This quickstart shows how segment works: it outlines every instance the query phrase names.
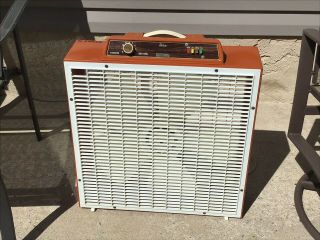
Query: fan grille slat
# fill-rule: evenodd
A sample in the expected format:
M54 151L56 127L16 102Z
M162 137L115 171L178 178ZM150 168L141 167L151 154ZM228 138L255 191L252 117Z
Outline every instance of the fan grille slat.
M238 210L241 177L250 115L251 97L254 84L254 75L236 74L232 75L142 71L104 70L86 69L86 75L72 75L72 82L76 122L79 145L82 178L85 204L96 207L149 210L161 210L171 212L188 212L198 214L206 213L212 215L235 215Z

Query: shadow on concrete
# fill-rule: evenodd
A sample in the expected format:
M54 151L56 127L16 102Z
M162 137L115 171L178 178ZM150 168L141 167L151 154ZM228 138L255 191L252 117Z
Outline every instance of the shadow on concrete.
M25 240L32 240L36 239L43 233L45 229L49 226L60 216L71 207L72 207L73 203L71 201L70 203L66 203L62 205L48 216L44 219L30 232L22 239Z
M28 189L9 189L8 192L10 202L12 207L19 206L47 206L51 205L59 207L51 213L44 219L31 231L22 239L27 240L31 240L36 239L44 232L46 228L50 225L59 217L71 207L75 204L76 200L74 197L73 190L69 183L69 182L66 176L61 179L61 181L58 186L50 188Z
M24 239L36 239L52 223L76 202L74 192L74 182L75 182L73 149L69 132L59 132L48 137L39 142L35 140L33 134L0 134L0 154L1 158L0 165L3 179L7 189L11 206L59 206L56 210L40 222Z
M9 111L17 106L23 99L23 97L22 96L18 96L18 97L14 99L10 102L11 103L0 108L0 117L1 121L3 119L5 114L9 112ZM5 99L6 95L7 94L3 93L3 97L0 102L0 105L4 99ZM29 118L31 117L29 116L28 116Z
M13 207L26 206L46 206L63 205L69 203L74 203L75 201L74 197L73 190L67 178L67 175L64 175L60 181L55 187L47 188L12 188L7 190L9 197L10 202Z
M66 175L61 179L59 184L55 187L49 188L44 188L24 189L26 188L18 189L8 189L9 200L12 207L21 206L60 206L51 213L44 219L31 231L22 239L27 240L31 240L36 239L44 232L47 227L51 224L60 216L71 207L75 204L76 200L74 196L72 187L70 185Z
M51 8L41 7L41 3L30 1L28 6L23 14L18 27L21 36L22 46L24 53L29 77L36 108L40 121L40 128L49 129L54 129L68 122L68 111L66 87L64 73L63 61L64 57L76 39L93 39L93 34L91 34L88 23L86 11L83 7L81 0L68 0L68 9L65 9L61 4L56 7L53 3ZM14 76L11 82L17 90L19 96L10 103L4 107L0 108L1 130L10 130L15 129L20 130L33 129L29 108L25 100L25 91L22 76ZM3 51L6 64L9 70L19 68L19 64L13 39L11 34L3 45ZM10 1L6 1L0 9L0 19L4 16L10 5ZM65 19L66 24L62 26L57 26L56 21L57 17ZM0 97L0 105L6 96L6 92L1 90ZM32 24L29 23L30 19L32 19Z
M49 10L51 17L46 14L41 7L27 8L21 20L19 28L24 53L34 99L40 123L40 128L53 129L50 133L45 133L43 141L37 142L33 134L0 134L0 167L5 184L8 191L11 206L45 206L49 205L60 206L44 219L30 232L23 238L26 240L37 239L45 229L75 203L74 193L74 158L70 138L70 133L60 132L63 128L69 128L69 119L63 63L63 58L76 39L88 39L93 38L88 25L86 13L83 8L81 0L69 0L68 4L73 8L76 14L69 15L61 13L67 10L56 8ZM19 96L0 110L0 126L2 131L9 130L32 130L33 126L25 95L23 80L20 76L15 76L12 80ZM11 35L6 41L3 47L4 56L8 69L19 67L16 51ZM66 26L57 26L55 20L58 16L66 18ZM30 17L38 19L39 27L33 23L31 27L25 27ZM0 19L5 15L7 7L0 7ZM6 92L0 91L0 105L6 96ZM53 26L61 31L52 31Z
M247 182L245 200L244 206L243 215L245 215L262 191L279 167L288 154L289 154L290 150L285 131L275 131L255 130L253 136L253 140L250 164L249 168L249 172Z

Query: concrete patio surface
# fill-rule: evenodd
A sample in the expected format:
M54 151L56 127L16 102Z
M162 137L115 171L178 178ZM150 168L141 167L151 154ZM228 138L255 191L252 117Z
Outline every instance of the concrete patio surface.
M285 135L289 117L290 107L284 104L277 104L276 108L274 103L261 101L260 103L253 149L253 162L254 168L248 179L248 192L246 204L252 204L246 213L243 219L231 219L227 221L222 218L214 217L156 213L106 210L98 210L94 213L87 209L81 209L75 204L65 211L60 209L52 202L53 206L22 206L27 196L20 196L18 191L16 199L17 207L13 207L13 213L18 239L32 239L39 234L39 239L280 239L311 239L299 221L294 207L293 200L294 185L302 173L294 159L297 153L290 143L290 151ZM3 174L9 189L30 189L30 195L36 189L54 189L67 173L71 185L73 177L73 160L69 133L55 133L39 143L36 142L33 134L1 134L1 150ZM305 199L307 208L312 220L320 227L319 199L311 194L307 194ZM50 199L44 199L40 193L39 198L30 199L30 205L36 205L38 201L50 205ZM310 126L315 122L310 119L305 125ZM51 218L55 218L58 214L56 219L51 223ZM275 171L269 173L269 168ZM44 221L43 226L37 227ZM28 201L24 205L29 205Z
M24 131L33 129L25 99L9 92L6 101L11 103L0 110L0 166L4 180L9 190L17 236L18 239L40 239L87 240L95 239L124 240L175 239L180 240L231 239L260 239L299 240L312 239L299 221L294 205L293 198L295 184L303 174L295 160L297 152L294 146L287 140L286 135L290 116L297 62L297 58L292 59L293 65L286 68L287 62L281 63L280 68L285 68L282 72L282 83L275 79L274 72L264 76L257 117L252 150L252 163L248 180L245 204L245 213L242 219L225 219L217 217L111 210L99 210L92 212L88 209L81 209L73 201L74 171L72 145L69 131L64 131L69 128L68 109L65 101L49 102L37 101L36 105L40 119L41 128L50 131L44 133L45 139L38 143L33 133ZM63 54L53 57L48 53L42 53L40 44L35 52L40 55L40 59L29 63L35 96L46 97L65 96L63 71L61 66L47 64L51 61L62 61ZM315 194L307 192L304 197L306 209L312 221L320 230L320 198ZM311 128L320 129L320 121L309 117L305 123L305 137ZM32 53L34 45L29 44L26 50ZM66 50L72 40L63 45ZM21 129L25 132L13 132ZM51 48L59 47L58 43ZM51 43L45 42L44 47ZM41 66L41 60L46 63Z

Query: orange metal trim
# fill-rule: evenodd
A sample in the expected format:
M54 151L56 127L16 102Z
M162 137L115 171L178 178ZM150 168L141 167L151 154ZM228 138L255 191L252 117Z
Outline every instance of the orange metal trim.
M260 58L258 49L255 47L233 46L225 46L222 48L220 41L215 39L206 38L202 35L186 35L187 37L182 39L178 38L152 37L143 37L143 33L130 33L120 36L112 36L105 41L94 41L80 40L76 41L66 56L64 60L71 62L84 62L107 63L138 64L158 65L181 66L210 67L236 68L257 69L262 69L262 64ZM118 40L133 41L137 40L141 41L174 42L205 43L218 44L219 60L199 59L191 59L151 57L141 57L137 58L128 56L107 56L106 53L108 45L110 40Z

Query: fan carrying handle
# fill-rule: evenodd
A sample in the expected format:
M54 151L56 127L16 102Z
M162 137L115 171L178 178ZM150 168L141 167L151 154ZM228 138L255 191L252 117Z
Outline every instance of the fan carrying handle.
M157 30L155 31L149 32L144 34L143 37L151 37L159 35L167 35L179 38L186 38L186 36L182 34L172 31L168 30Z

